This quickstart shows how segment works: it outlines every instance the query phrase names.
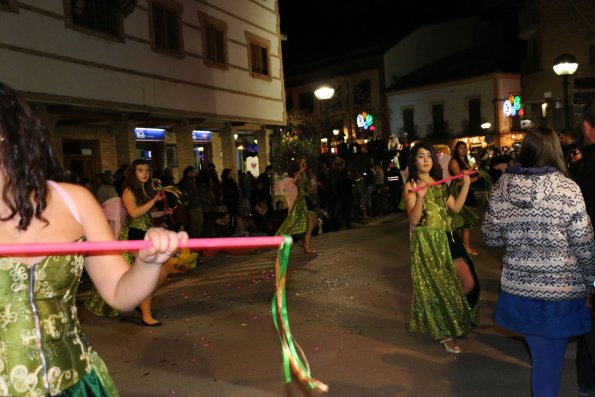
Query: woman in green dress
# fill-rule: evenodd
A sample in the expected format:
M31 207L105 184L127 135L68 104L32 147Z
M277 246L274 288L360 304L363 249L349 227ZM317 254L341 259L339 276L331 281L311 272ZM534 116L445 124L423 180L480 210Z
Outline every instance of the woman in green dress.
M293 163L292 169L289 170L289 175L291 175L293 182L297 187L297 196L293 205L289 210L288 216L276 232L276 235L292 235L296 241L304 235L304 251L307 253L317 253L311 247L311 237L313 230L317 223L317 218L314 204L308 197L308 178L306 174L307 168L307 163L306 159L299 159L297 163Z
M414 228L411 238L411 254L412 298L411 319L409 328L412 332L429 333L432 338L440 342L449 353L461 353L461 349L454 339L466 333L472 325L478 323L479 284L472 262L466 252L457 234L453 233L451 212L459 212L463 206L470 182L469 175L464 176L459 196L455 199L445 184L427 186L432 182L442 179L442 175L435 149L430 145L421 142L415 144L409 158L409 176L404 188L404 195L409 221ZM415 187L422 188L413 193Z
M172 213L171 209L163 211L153 211L157 202L165 200L165 194L161 190L152 197L146 191L150 189L150 173L148 161L137 159L131 165L125 173L125 185L122 196L122 200L127 213L126 219L119 236L119 240L142 240L147 230L153 226L153 218L159 217ZM98 293L96 289L92 289L85 303L86 307L97 316L118 317L120 313L105 302ZM142 316L141 323L146 326L160 326L163 324L153 317L151 306L152 299L149 295L139 306ZM167 268L162 265L158 286L167 278ZM124 252L123 256L129 264L134 263L134 256L129 252Z
M453 216L453 226L454 230L460 231L463 241L464 246L468 253L472 255L478 255L478 251L470 246L470 229L474 226L479 223L480 217L479 213L477 209L477 204L474 192L470 186L465 198L465 203L462 209ZM463 141L458 141L453 148L452 157L449 163L449 173L452 175L458 175L465 171L471 170L477 168L471 165L467 157L467 144ZM462 187L462 179L456 179L451 184L451 191L454 197L458 197L460 191ZM470 178L471 183L476 182L481 176L477 175Z
M112 306L121 310L130 310L151 294L158 280L161 266L177 248L179 240L188 240L185 233L178 234L161 229L150 229L145 238L153 243L149 248L140 250L133 266L128 265L121 255L113 253L84 256L80 254L36 256L39 254L0 257L0 314L0 396L52 396L81 397L92 396L111 397L119 395L103 362L89 344L81 330L77 314L76 295L83 266L105 300ZM0 244L59 243L82 241L112 241L114 237L101 208L90 191L81 186L53 181L65 178L64 171L53 156L48 133L26 103L11 89L0 82Z

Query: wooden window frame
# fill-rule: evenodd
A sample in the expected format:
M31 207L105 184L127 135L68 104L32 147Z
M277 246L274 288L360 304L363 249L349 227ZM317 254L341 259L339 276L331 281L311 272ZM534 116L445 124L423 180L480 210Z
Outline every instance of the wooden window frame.
M271 45L270 41L262 37L246 31L247 51L249 68L249 72L252 77L260 79L267 81L272 81L271 58L271 50L270 52ZM267 53L267 67L268 75L257 73L253 71L252 54L252 50L251 48L253 44L259 46L257 47L266 49Z
M65 24L66 28L82 33L94 36L111 41L120 42L124 42L125 39L124 26L123 20L119 23L117 36L107 33L95 30L84 26L76 24L73 19L71 3L71 0L63 0L64 13L65 19ZM8 0L13 1L16 3L16 0Z
M183 4L176 1L170 0L147 0L149 23L149 29L151 45L151 49L155 52L161 54L178 58L184 58L183 21ZM171 50L173 49L162 48L157 45L154 20L154 6L162 7L175 13L177 18L179 49Z
M203 13L199 11L198 16L201 27L202 55L203 63L208 66L219 68L225 70L229 70L228 41L227 35L228 29L228 25L226 22ZM219 62L210 58L210 50L209 41L211 38L208 34L209 29L221 31L223 35L223 52L224 62Z
M4 4L0 3L0 10L3 11L19 13L18 12L19 9L17 0L7 0L7 4Z

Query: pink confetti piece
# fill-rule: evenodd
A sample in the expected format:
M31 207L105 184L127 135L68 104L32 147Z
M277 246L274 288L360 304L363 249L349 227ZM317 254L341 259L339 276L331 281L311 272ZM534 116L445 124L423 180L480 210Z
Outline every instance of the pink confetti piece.
M193 363L196 363L197 362L197 358L193 357L190 361Z
M318 347L316 347L315 346L314 351L319 352L320 350L320 348Z

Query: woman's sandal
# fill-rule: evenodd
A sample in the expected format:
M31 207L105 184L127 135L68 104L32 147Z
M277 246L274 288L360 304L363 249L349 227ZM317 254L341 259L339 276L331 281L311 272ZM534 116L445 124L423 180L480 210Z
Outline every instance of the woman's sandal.
M470 248L466 248L467 252L471 255L477 256L479 253L476 249Z
M316 250L310 249L305 249L304 247L304 252L311 254L316 254L317 252Z
M440 340L440 342L444 347L447 352L455 354L459 354L463 352L456 342L452 337L451 337Z

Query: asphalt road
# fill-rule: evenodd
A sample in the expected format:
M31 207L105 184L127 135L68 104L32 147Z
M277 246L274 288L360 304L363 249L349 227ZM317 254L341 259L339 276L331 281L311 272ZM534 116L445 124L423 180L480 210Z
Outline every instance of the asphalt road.
M354 228L315 237L313 243L318 255L305 254L298 246L293 247L288 271L287 302L291 331L308 358L313 376L329 385L328 396L347 397L380 396L436 396L455 397L530 396L530 358L522 339L494 326L492 315L499 288L501 250L487 248L481 241L479 228L474 228L473 238L480 255L474 258L482 285L481 325L460 340L462 355L451 355L427 336L408 333L411 284L409 271L408 224L403 213L397 213ZM270 302L274 292L274 251L222 254L207 259L197 272L172 278L158 292L154 300L155 316L165 323L159 328L142 327L138 313L129 313L121 320L94 317L80 304L79 313L84 331L109 368L122 396L265 397L281 396L294 397L315 395L295 382L285 384L282 377L280 344L270 315ZM577 396L574 360L575 344L570 344L567 352L561 396Z

